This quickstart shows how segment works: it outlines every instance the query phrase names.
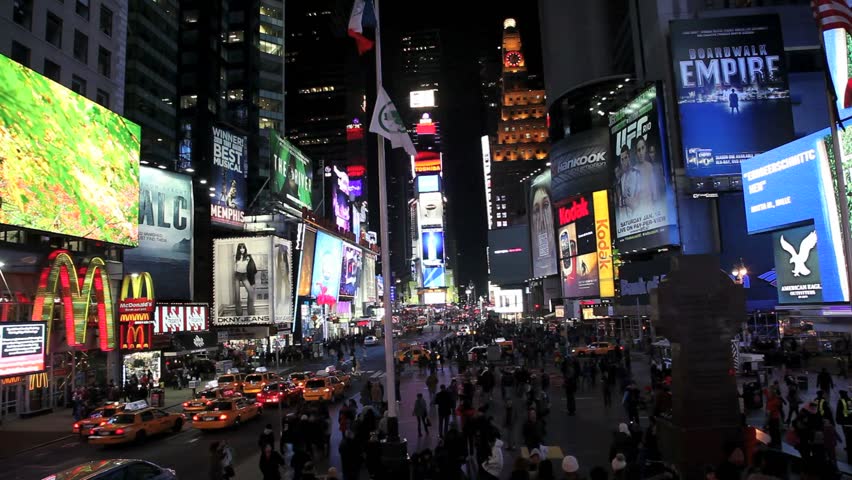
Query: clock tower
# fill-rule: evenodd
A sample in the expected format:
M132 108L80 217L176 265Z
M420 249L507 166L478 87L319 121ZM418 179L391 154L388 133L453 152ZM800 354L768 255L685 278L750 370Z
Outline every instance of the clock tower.
M517 29L515 19L509 18L504 21L503 41L502 45L503 59L503 74L505 79L506 74L522 73L526 75L526 68L524 58L522 52L522 44L520 34Z

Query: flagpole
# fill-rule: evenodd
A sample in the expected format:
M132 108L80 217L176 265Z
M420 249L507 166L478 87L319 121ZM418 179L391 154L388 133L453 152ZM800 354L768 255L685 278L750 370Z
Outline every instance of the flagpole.
M396 377L393 340L392 310L391 305L391 287L392 283L390 269L388 218L388 201L385 150L385 143L383 135L376 135L378 147L379 202L382 272L384 287L383 303L384 311L384 336L386 381L385 386L385 392L388 404L388 434L391 441L398 441L398 408L396 394ZM376 91L377 97L382 89L381 38L379 8L379 0L374 0L374 11L376 19L375 39L376 75Z
M825 78L829 117L834 154L834 170L838 192L837 193L841 219L841 237L845 259L847 287L846 292L849 296L849 301L852 302L852 269L850 265L852 261L852 238L850 234L850 216L845 174L843 170L843 155L837 126L840 120L837 108L837 98L834 87L833 78L830 71L830 64L826 47L824 31L818 25L818 32L825 62Z

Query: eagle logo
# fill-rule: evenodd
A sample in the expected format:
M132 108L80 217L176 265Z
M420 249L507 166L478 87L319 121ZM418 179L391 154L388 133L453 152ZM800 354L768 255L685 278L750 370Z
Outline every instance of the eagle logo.
M797 251L790 243L786 241L783 234L780 239L780 245L790 256L789 263L793 264L792 273L794 277L807 276L812 272L807 268L806 263L809 258L811 252L816 245L817 241L817 236L815 231L811 231L801 242Z

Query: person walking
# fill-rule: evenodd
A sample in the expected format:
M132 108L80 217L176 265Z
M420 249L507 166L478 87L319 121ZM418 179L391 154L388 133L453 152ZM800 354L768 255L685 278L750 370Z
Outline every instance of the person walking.
M270 444L265 444L259 460L259 467L263 480L281 480L281 469L285 464L283 457L279 453L274 450Z
M413 410L413 414L417 419L418 437L422 437L421 424L425 430L427 437L429 432L428 410L427 405L422 393L418 393L415 402Z
M837 403L836 410L836 423L841 426L845 443L845 448L847 455L847 463L852 459L852 399L850 399L846 390L840 390L839 392L840 398Z
M227 444L226 440L221 440L219 443L219 449L221 462L221 466L224 476L223 475L224 480L228 480L236 476L233 464L233 449Z
M440 391L435 395L434 402L436 405L438 410L439 426L439 438L442 438L448 429L450 417L452 416L454 405L453 399L451 393L447 390L446 385L440 385Z
M831 395L831 391L835 386L831 375L824 366L819 373L817 377L817 385L819 389L823 391L826 399L830 399Z
M429 401L434 402L435 397L438 384L438 379L435 373L431 372L425 381L426 386L429 393Z
M275 445L275 436L273 432L271 423L266 425L260 436L258 441L258 445L261 451L264 451L266 446L270 445L274 451Z
M794 415L797 416L802 402L799 393L797 385L795 383L791 384L788 384L788 392L787 397L788 409L788 413L785 422L788 427L792 423Z
M208 480L223 480L225 479L223 467L222 468L221 454L218 441L213 441L209 447L210 459L208 473Z
M483 480L496 480L500 478L504 465L504 461L502 451L503 442L498 438L495 437L490 439L489 443L491 448L489 457L481 464L479 479Z

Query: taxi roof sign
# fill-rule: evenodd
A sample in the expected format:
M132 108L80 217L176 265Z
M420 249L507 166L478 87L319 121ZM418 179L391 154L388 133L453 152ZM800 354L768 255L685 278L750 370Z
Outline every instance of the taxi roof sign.
M132 402L125 404L125 411L132 411L144 409L149 407L147 400L140 400Z

